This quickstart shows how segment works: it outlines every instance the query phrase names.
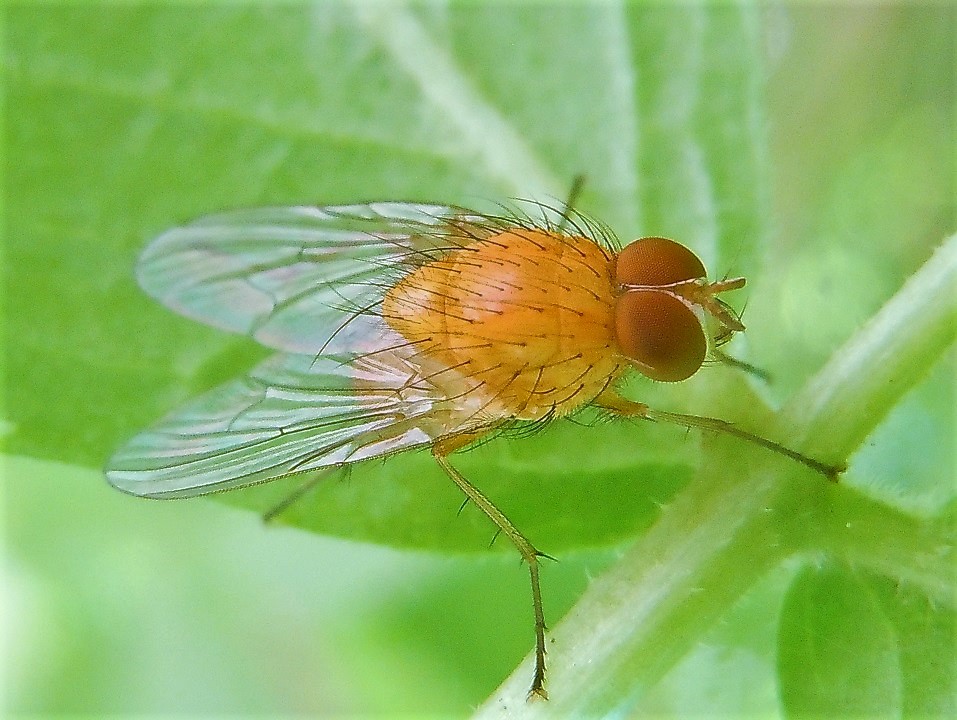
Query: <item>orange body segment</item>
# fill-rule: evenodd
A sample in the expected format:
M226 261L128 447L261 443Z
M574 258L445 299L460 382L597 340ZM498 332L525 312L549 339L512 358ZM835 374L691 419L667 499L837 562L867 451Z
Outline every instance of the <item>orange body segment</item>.
M590 239L538 230L515 228L476 241L414 271L389 290L384 299L382 313L388 324L419 348L419 352L435 359L467 380L468 391L485 399L492 414L529 420L570 413L593 399L629 366L616 347L614 311L616 292L613 256Z

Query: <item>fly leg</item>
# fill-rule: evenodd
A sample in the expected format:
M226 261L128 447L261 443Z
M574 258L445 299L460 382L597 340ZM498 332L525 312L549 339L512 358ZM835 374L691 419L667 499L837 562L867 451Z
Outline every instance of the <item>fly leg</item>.
M712 350L713 355L722 363L729 366L752 375L766 382L771 382L770 375L762 369L752 364L734 357L726 353L719 347Z
M439 440L433 447L432 452L439 465L468 498L472 502L504 533L517 549L529 568L531 584L536 639L534 676L528 696L548 699L544 685L545 679L545 624L539 577L539 557L548 557L536 549L531 543L497 507L489 499L450 464L448 455L477 439L483 433L464 433Z
M328 472L314 471L311 477L301 484L294 490L274 505L265 511L262 516L263 521L268 523L284 512L291 506L297 502L312 490L320 481L327 477Z
M624 416L639 417L654 421L668 422L688 428L699 428L723 433L760 446L796 461L821 474L831 482L837 482L839 475L846 470L846 466L824 463L794 450L774 441L741 429L727 421L716 418L653 410L645 404L624 399L613 392L606 391L594 401L596 405Z

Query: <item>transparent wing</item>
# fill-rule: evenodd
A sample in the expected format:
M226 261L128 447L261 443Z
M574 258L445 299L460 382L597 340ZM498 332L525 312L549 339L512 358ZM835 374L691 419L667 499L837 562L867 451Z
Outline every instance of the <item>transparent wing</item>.
M192 496L263 482L293 473L333 466L429 444L443 435L489 425L493 420L483 408L469 405L466 380L445 372L427 376L411 359L412 348L382 327L379 349L347 364L342 357L286 354L274 355L243 378L216 388L132 439L113 456L107 465L107 478L116 488L140 496L168 498ZM449 393L458 391L461 395L452 403Z
M151 295L179 313L218 328L248 334L268 347L295 353L315 353L328 348L329 340L355 318L361 323L362 314L373 314L386 289L411 268L470 240L461 230L486 218L454 206L400 203L374 203L362 205L327 207L280 207L233 211L204 218L161 234L144 251L136 268L140 285Z

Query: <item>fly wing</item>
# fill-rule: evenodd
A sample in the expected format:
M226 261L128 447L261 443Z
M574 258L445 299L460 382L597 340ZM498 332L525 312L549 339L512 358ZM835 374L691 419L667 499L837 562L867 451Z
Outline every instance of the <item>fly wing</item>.
M159 235L144 251L137 266L138 283L151 295L178 313L221 329L247 334L268 347L292 353L316 353L328 349L329 341L355 318L374 313L386 289L413 268L471 240L462 230L488 219L454 206L384 202L361 205L325 207L283 207L240 210L209 216Z
M218 387L132 439L113 456L106 467L110 484L134 495L163 498L187 497L264 482L294 473L334 466L430 444L439 437L492 424L492 419L484 407L470 406L467 380L449 371L425 371L412 358L413 348L383 326L376 340L378 348L346 363L343 357L288 354L273 355L247 376ZM455 403L448 398L458 391Z

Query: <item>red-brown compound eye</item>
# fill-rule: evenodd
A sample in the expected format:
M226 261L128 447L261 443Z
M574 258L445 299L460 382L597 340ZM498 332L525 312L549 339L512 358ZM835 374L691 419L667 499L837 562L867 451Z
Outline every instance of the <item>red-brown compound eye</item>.
M615 268L616 280L619 285L664 286L705 277L707 273L700 259L688 248L670 239L659 237L646 237L639 239L623 248L618 255Z
M707 341L701 323L693 311L679 298L669 292L653 290L638 290L625 293L618 299L615 310L616 334L619 345L625 355L636 361L641 372L652 379L667 382L676 382L689 378L701 367L707 350Z

